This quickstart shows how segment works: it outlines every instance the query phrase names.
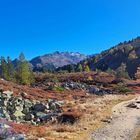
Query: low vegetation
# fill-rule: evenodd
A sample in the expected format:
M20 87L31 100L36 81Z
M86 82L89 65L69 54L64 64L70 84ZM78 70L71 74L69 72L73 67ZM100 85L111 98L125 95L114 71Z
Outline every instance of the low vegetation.
M134 136L133 140L140 140L140 128L138 128L136 134Z
M119 93L127 93L133 91L124 83L118 83L117 87L118 85L117 89Z

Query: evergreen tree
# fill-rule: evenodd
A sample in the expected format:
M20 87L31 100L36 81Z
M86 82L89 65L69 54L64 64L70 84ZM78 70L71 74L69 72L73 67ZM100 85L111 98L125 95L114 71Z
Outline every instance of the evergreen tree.
M68 68L68 72L70 72L70 73L75 71L74 66L75 65L69 65Z
M126 66L123 62L120 66L120 68L119 66L116 72L116 76L120 78L128 78L129 79L130 78L127 71L126 70Z
M1 77L5 79L6 81L8 78L8 70L7 63L4 57L1 57Z
M21 53L19 57L19 60L17 68L17 79L20 84L29 85L32 83L33 76L30 69L28 62L27 62L23 53Z
M81 64L79 64L77 70L78 72L82 72L83 70L83 68Z
M11 57L7 57L7 76L8 74L7 80L11 81L16 82L16 78L15 80L16 76L15 78L16 74L14 67L10 58Z

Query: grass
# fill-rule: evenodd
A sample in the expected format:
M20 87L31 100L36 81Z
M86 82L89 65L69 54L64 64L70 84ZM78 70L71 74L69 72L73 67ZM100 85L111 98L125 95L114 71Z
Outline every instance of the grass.
M93 98L89 98L83 102L79 103L77 106L84 114L80 120L76 123L73 125L65 124L67 125L60 125L56 124L51 126L52 127L48 129L49 135L48 139L53 140L57 139L58 140L83 140L88 139L92 132L96 129L101 127L105 125L105 123L101 120L103 120L111 116L112 112L111 110L113 106L123 101L129 100L133 98L135 96L131 95L119 95L115 96L115 95L113 96L99 97ZM76 104L75 105L76 107Z
M133 140L140 140L140 126L137 130L135 135L134 136Z

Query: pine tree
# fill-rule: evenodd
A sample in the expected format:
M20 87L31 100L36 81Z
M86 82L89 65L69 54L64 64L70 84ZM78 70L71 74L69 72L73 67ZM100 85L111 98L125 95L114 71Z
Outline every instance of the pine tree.
M129 79L130 78L127 71L126 70L126 66L123 62L120 66L120 68L119 66L116 72L116 76L119 78L128 78Z
M83 68L81 64L79 64L77 70L78 72L82 72L83 70Z
M16 72L13 65L11 60L10 57L7 57L7 76L8 74L7 80L11 81L16 82L16 78L15 75L16 77Z
M33 76L30 69L28 62L27 62L23 53L21 53L19 57L19 60L17 68L17 77L18 81L20 84L29 85L32 83Z
M1 77L5 79L6 81L8 78L8 70L7 63L4 57L1 57Z
M68 72L70 72L70 73L75 71L75 70L73 65L69 65L68 68Z

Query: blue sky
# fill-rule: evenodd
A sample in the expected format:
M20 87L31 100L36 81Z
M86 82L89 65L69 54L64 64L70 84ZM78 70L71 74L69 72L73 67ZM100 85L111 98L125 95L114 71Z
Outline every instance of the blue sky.
M122 41L128 40L136 37L140 35L140 0L1 0L0 3L0 55L6 56L10 56L12 59L18 57L19 53L23 50L28 60L36 56L51 52L58 51L70 51L79 52L87 54L91 54L98 53L115 45Z

